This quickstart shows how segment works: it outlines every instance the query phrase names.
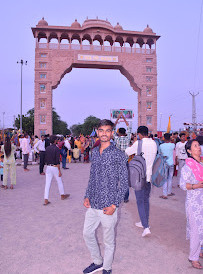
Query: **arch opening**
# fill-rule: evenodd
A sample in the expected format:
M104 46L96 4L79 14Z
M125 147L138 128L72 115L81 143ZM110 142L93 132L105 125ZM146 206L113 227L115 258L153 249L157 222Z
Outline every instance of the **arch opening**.
M68 118L67 122L69 126L84 121L80 120L92 115L101 118L110 118L110 109L121 109L119 108L133 109L135 114L134 129L135 131L137 127L137 102L138 92L132 92L134 89L129 80L133 81L132 76L128 75L126 76L126 71L124 69L117 67L117 69L101 69L103 70L92 68L90 71L89 66L86 70L73 66L72 67L63 72L63 77L56 87L53 93L53 105L61 117ZM70 101L77 102L77 107L82 110L82 119L80 111L78 115L73 115L69 112L65 113L67 101ZM99 88L103 92L94 93ZM116 79L115 86L111 79ZM109 103L104 103L107 97ZM75 80L80 77L80 81ZM119 124L119 126L126 126L124 125ZM72 121L72 117L74 117L74 121ZM112 85L115 87L112 90ZM122 78L121 74L125 76ZM78 102L78 96L80 99Z

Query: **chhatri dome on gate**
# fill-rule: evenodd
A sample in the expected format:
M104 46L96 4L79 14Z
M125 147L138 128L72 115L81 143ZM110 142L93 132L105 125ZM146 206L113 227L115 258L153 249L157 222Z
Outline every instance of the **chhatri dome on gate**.
M113 26L108 20L94 19L87 19L81 24L76 20L69 26L58 26L50 25L43 17L34 28L31 29L36 40L35 57L35 118L34 122L35 134L39 135L48 133L52 135L52 94L59 84L65 74L71 72L72 68L82 68L117 69L127 78L134 91L138 93L138 101L133 108L137 111L138 125L147 125L150 132L157 133L157 66L156 43L160 36L153 32L149 25L142 31L131 31L123 29L123 27L119 22ZM72 42L77 40L77 44ZM85 45L83 41L86 41Z

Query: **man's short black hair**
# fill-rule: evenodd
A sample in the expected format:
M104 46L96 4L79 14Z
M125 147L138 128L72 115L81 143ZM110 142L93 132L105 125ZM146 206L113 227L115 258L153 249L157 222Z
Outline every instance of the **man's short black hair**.
M99 121L101 122L98 123L98 127L96 128L100 128L102 126L111 126L112 130L114 126L114 124L111 120L105 119L103 119Z
M4 157L4 155L1 155L1 159L5 158Z
M50 138L50 143L54 144L54 142L59 138L55 135L51 135Z
M158 135L156 134L154 134L154 137L158 137Z
M139 133L144 136L148 136L148 128L145 126L139 126L137 130L137 135Z
M126 133L126 129L124 128L119 128L119 132L121 135L125 135Z
M182 133L180 133L179 137L180 135L180 139L183 135L186 135L184 132Z
M167 133L164 134L164 139L168 141L170 140L171 134Z
M38 138L37 134L36 136L35 134L35 138Z
M178 135L178 132L174 132L173 135Z
M41 137L45 137L45 135L41 135ZM38 137L37 136L37 138L38 138Z

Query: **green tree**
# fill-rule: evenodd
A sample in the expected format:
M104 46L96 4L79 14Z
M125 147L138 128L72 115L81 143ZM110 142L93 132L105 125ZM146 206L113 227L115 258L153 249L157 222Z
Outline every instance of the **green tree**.
M88 116L84 121L84 122L82 126L82 131L83 135L90 135L92 132L95 127L96 129L99 123L100 119L94 116Z
M85 135L83 136L90 135L92 133L93 129L97 127L100 120L100 119L94 116L90 116L85 119L83 124L76 124L72 125L70 129L71 129L72 134L75 136L79 136L81 134Z
M27 132L29 134L33 134L34 132L34 108L30 109L26 114L27 115L22 115L22 123L23 131ZM20 128L20 115L18 115L18 116L15 120L15 127Z
M80 136L78 135L82 134L82 125L80 124L75 124L70 127L71 132L73 135L74 136Z
M53 107L52 113L53 123L53 134L60 134L64 135L69 134L71 133L66 122L62 121L60 116L57 113ZM23 131L29 133L29 134L33 134L34 132L34 108L32 108L24 115L22 117ZM19 114L15 121L15 125L19 130L20 126L20 116Z
M66 122L62 121L60 116L57 113L53 107L52 113L53 129L53 134L59 134L66 135L71 134L71 132L68 128L68 126Z

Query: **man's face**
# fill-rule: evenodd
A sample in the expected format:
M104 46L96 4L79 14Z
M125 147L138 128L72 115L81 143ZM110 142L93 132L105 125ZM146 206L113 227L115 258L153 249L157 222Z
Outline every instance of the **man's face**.
M173 136L176 140L178 136L178 134L173 134Z
M101 126L99 129L98 127L97 134L101 142L109 142L111 140L113 131L112 132L112 127L110 126Z
M186 141L186 137L187 136L183 135L180 137L181 141L181 142L185 142Z
M45 139L45 137L43 136L41 136L41 140L44 141Z

